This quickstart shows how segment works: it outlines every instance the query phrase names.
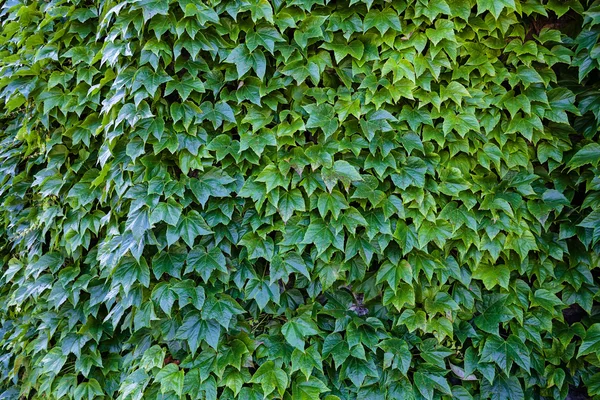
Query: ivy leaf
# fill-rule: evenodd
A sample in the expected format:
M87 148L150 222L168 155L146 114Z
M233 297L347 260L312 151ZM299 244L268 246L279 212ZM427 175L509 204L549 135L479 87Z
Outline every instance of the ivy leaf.
M508 374L513 361L527 371L530 369L530 361L529 350L518 336L510 335L506 341L496 336L492 336L488 337L481 353L481 362L494 362Z
M500 14L504 8L515 9L515 5L514 0L501 0L497 1L493 0L477 0L478 14L480 14L485 11L490 11L496 20L500 15Z
M300 370L304 375L306 379L310 379L312 372L314 368L322 372L323 370L322 365L322 361L321 356L319 351L315 345L308 347L304 352L297 349L294 350L292 354L292 371Z
M405 260L401 260L397 265L389 261L384 262L377 273L376 283L387 282L392 291L396 294L400 282L403 281L410 284L412 281L413 276L412 267L409 262Z
M252 279L246 284L246 289L247 297L255 300L259 308L259 309L263 310L270 301L278 305L280 301L280 290L279 285L263 280L256 279Z
M553 293L545 289L539 289L535 291L532 302L532 306L538 305L547 310L554 313L554 306L560 306L564 305L562 301Z
M265 19L267 22L274 23L273 16L273 11L271 5L268 1L264 0L250 0L249 2L250 4L248 8L251 12L252 21L256 22L261 19Z
M168 15L169 6L169 2L166 0L142 0L137 2L137 6L142 9L144 21L148 21L149 20L156 15Z
M176 202L170 197L165 204L165 202L160 202L152 212L149 219L150 224L155 224L158 222L163 221L172 226L176 226L178 224L183 208L181 205Z
M319 398L321 393L324 393L329 391L328 387L320 380L316 378L312 377L306 381L299 381L294 383L292 387L292 400L311 400Z
M323 357L325 358L331 355L334 361L337 369L346 361L350 354L350 350L347 342L343 339L339 333L330 333L325 339L323 345Z
M595 229L600 223L600 210L594 210L588 215L586 217L583 221L578 224L578 226L581 226L586 228Z
M284 223L288 221L291 218L295 211L305 211L305 203L303 195L299 189L292 189L292 190L281 195L279 201L278 206L278 210L281 216Z
M593 353L599 354L600 350L600 324L596 323L589 327L581 344L578 351L577 357L581 357Z
M356 181L362 181L362 178L356 169L356 168L346 161L340 160L334 162L332 168L322 168L322 177L330 193L337 182L341 181L345 187L349 186L351 182Z
M187 255L186 249L177 248L157 254L152 260L152 269L156 278L160 279L164 273L166 273L174 277L179 279L181 275L181 271L185 262Z
M360 40L355 40L349 43L325 43L320 47L325 49L334 51L334 57L337 63L340 63L347 55L351 55L355 59L359 60L363 57L364 51L364 45Z
M510 278L510 272L509 268L505 265L499 265L493 266L485 265L481 265L473 271L473 278L482 280L486 289L491 290L497 285L506 289L508 289Z
M503 374L499 374L491 385L488 380L483 380L482 385L482 392L484 393L493 400L523 400L525 399L522 387L517 377L513 376L509 377Z
M270 266L270 282L273 283L281 278L286 284L289 280L290 274L295 273L303 275L308 279L310 279L310 275L305 260L296 252L285 253L283 257L278 256L273 259Z
M167 73L161 70L157 71L153 71L148 67L141 67L135 75L135 80L133 85L132 90L136 90L142 86L146 89L151 96L154 96L160 85L168 82L174 80Z
M338 127L338 123L335 117L335 109L329 104L324 103L319 105L315 104L303 106L304 110L309 114L309 118L306 123L306 128L321 128L325 136L325 140L335 132Z
M43 370L47 373L52 373L56 375L58 374L66 362L67 356L63 354L60 348L53 348L44 356L42 360Z
M511 315L505 306L507 295L501 294L496 294L494 295L485 297L481 309L481 313L475 319L475 324L484 331L493 334L498 335L498 327L500 322L504 322L510 319Z
M275 50L275 44L281 42L285 42L285 40L278 30L273 27L266 25L261 25L251 32L247 33L246 40L246 45L251 53L259 46L266 48L272 55Z
M197 311L190 311L185 317L181 326L176 333L176 337L182 340L186 340L193 356L196 353L202 341L205 340L209 345L215 349L217 348L221 330L219 323L214 320L204 320Z
M262 80L265 74L266 66L266 60L264 54L259 50L255 50L251 52L245 44L240 44L232 51L226 59L225 62L235 64L239 80L251 69L254 69L259 79Z
M400 168L400 173L392 175L392 179L395 185L402 189L408 188L409 186L424 187L425 183L426 164L421 159L414 157L408 157L406 164Z
M141 361L143 368L147 371L157 367L161 368L164 364L164 360L166 353L165 349L158 345L154 345L145 351Z
M347 201L343 194L338 191L334 190L330 193L324 192L319 196L317 204L318 209L320 214L322 218L325 218L329 211L333 216L333 218L337 220L339 216L341 211L347 209L349 206Z
M97 396L103 396L104 393L99 383L96 379L91 378L89 381L80 383L75 389L73 395L76 400L84 400L82 399L93 400Z
M375 378L379 378L379 374L372 359L368 359L364 360L356 357L351 357L343 364L340 373L343 377L348 377L356 387L361 387L363 384L367 376Z
M435 389L447 395L451 395L452 391L447 381L444 377L439 374L431 372L425 372L417 371L414 376L415 385L416 385L420 393L427 399L433 399L434 388Z
M203 207L205 206L210 197L228 197L231 191L226 186L235 181L235 180L225 173L216 169L212 169L201 175L196 178L192 178L189 183L190 188L195 196Z
M166 87L165 92L165 96L177 91L182 101L185 101L194 91L200 93L204 93L205 89L204 85L201 80L190 75L186 75L180 80L172 80L168 81Z
M390 367L393 369L397 369L401 371L403 375L406 375L411 365L412 356L406 342L395 338L387 339L381 342L378 346L385 351L384 358L384 367Z
M231 321L234 317L245 312L245 310L231 297L227 295L221 295L218 300L216 297L209 297L206 302L202 312L203 318L216 320L222 326L227 330Z
M144 258L141 258L139 262L133 258L125 258L114 271L113 278L113 284L116 285L120 284L123 288L123 290L128 291L135 282L139 282L146 287L149 285L150 279L150 270Z
M198 212L192 209L188 214L181 218L177 227L169 226L167 233L167 239L171 245L173 243L180 237L191 247L193 246L196 238L201 235L208 235L213 233L211 229L206 222Z
M174 391L178 396L182 396L184 380L184 371L179 369L178 365L173 363L169 363L161 369L158 373L155 378L161 385L161 393L165 394L170 391Z
M201 112L202 110L201 119L202 121L207 120L211 121L215 130L221 126L224 121L235 123L236 121L233 110L226 102L219 102L214 104L209 102L205 102L200 106Z
M303 244L314 244L316 247L319 253L323 253L329 246L333 244L336 238L334 234L331 230L329 226L321 219L314 219L310 224L307 230L302 241Z
M228 270L226 264L226 260L221 250L217 247L207 250L201 246L198 246L187 255L187 266L185 270L185 274L189 274L193 271L198 273L203 278L204 282L208 282L212 273L216 270L227 274Z
M268 193L278 187L287 188L289 182L289 178L281 173L274 165L269 165L262 170L260 174L256 177L256 181L266 183L267 193Z
M590 143L585 146L578 151L569 161L567 165L571 169L580 167L587 164L592 164L595 168L600 160L600 144L596 143Z
M397 13L391 8L386 8L383 10L372 9L364 16L364 32L374 27L383 35L390 29L400 32L402 31L400 20Z
M289 379L286 373L281 368L277 367L273 361L267 361L259 367L251 378L250 382L260 384L263 390L264 395L267 396L276 389L281 397L283 394L288 385Z
M287 342L299 350L304 351L305 337L319 334L319 329L309 315L305 313L299 317L288 321L283 325L281 330Z

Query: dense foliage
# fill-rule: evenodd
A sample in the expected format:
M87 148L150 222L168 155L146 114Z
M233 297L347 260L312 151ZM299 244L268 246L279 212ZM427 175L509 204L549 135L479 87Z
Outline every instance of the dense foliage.
M0 399L329 399L561 399L600 394L600 315L598 306L600 231L600 1L554 0L4 0L0 12Z

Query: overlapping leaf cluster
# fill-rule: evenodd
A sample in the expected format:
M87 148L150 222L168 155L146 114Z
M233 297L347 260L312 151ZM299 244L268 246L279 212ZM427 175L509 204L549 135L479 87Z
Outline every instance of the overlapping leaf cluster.
M600 73L600 2L564 0L273 0L5 0L0 13L0 398L147 399L435 399L565 399L571 392L600 395L600 320L597 307L600 228Z

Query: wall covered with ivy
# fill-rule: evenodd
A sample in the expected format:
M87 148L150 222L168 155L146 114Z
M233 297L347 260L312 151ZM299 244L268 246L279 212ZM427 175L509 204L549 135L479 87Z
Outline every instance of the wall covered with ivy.
M0 5L0 399L208 399L364 400L403 399L571 399L600 396L600 314L598 309L600 230L600 1L562 0L4 0Z

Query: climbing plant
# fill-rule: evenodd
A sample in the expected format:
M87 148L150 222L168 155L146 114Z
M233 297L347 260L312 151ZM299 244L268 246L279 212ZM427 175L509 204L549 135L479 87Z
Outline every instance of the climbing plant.
M600 398L600 310L598 306L600 231L600 1L566 0L5 0L0 6L0 399L289 399L293 400L386 399L565 399L580 395Z

